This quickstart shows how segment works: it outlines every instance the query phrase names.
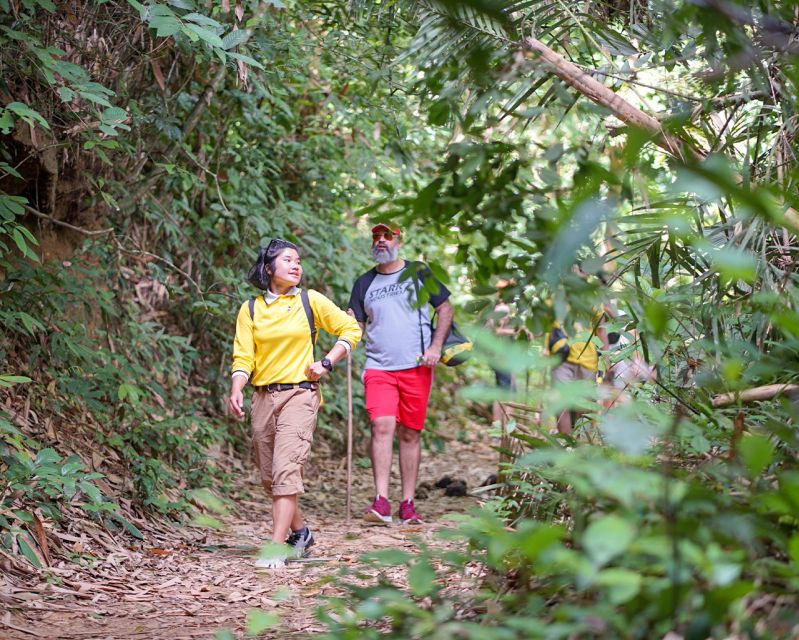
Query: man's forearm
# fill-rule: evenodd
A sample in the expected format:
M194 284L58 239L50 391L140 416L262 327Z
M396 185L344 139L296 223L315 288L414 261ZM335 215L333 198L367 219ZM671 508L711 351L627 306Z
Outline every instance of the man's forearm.
M442 347L451 327L453 318L453 307L449 301L446 301L440 305L436 309L438 320L434 333L432 337L431 346L440 350Z

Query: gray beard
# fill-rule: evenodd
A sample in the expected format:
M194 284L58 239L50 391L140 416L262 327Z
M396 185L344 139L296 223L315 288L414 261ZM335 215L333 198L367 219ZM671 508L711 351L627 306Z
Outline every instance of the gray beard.
M394 248L382 249L378 247L374 247L372 250L372 256L374 261L379 264L386 264L394 261L398 259L399 247L395 246Z

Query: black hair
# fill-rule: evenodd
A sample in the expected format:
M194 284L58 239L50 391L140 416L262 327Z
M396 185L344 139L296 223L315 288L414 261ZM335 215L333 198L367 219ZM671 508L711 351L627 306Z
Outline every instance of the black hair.
M299 255L299 248L292 242L279 238L273 238L267 246L260 249L258 257L255 263L250 269L248 273L248 281L256 287L263 290L268 290L271 279L271 273L274 272L276 258L286 249L294 249Z

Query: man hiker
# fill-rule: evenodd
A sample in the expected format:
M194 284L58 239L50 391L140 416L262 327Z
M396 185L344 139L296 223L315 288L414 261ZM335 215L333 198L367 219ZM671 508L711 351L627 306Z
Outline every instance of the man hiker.
M447 288L435 279L424 264L400 259L401 231L397 225L377 224L372 229L372 257L378 265L355 280L348 307L365 333L366 360L363 375L366 407L372 425L371 456L376 495L373 503L364 513L365 521L388 525L392 522L391 509L388 497L394 433L398 431L402 497L397 518L404 524L418 524L423 522L413 504L421 453L420 435L424 426L435 365L439 362L443 345L451 325L453 313ZM429 303L436 309L437 326L432 331L428 304L417 305L418 296L423 289L430 292Z

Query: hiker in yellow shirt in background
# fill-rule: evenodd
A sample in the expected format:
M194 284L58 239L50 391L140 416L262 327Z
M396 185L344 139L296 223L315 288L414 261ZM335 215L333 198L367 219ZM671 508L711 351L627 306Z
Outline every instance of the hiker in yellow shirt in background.
M599 352L592 339L597 338L601 341L603 352L607 352L609 346L607 331L603 324L605 310L598 310L594 317L593 335L586 341L570 342L559 322L555 322L552 330L546 337L546 350L551 356L559 355L563 361L552 370L552 380L558 382L570 382L576 380L586 380L597 381L599 366ZM566 409L559 416L557 422L558 431L563 434L570 434L578 416L586 412L573 409Z
M303 272L298 248L293 243L275 238L260 253L258 260L249 273L250 282L265 291L263 295L242 303L237 318L233 357L231 388L228 405L233 415L243 419L243 389L248 381L254 386L252 405L252 443L264 488L272 498L273 542L281 544L280 550L259 559L255 566L260 568L282 568L289 556L303 557L315 540L303 519L296 499L304 491L303 471L311 446L321 399L319 380L331 372L335 363L346 356L359 341L362 333L356 321L319 292L299 288ZM313 359L317 325L339 338L322 360Z

